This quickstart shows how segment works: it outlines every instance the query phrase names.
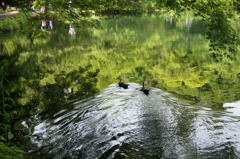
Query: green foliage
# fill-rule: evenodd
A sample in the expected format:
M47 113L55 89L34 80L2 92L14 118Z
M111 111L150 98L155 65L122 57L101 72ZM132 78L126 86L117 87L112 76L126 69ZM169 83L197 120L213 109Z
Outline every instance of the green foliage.
M95 11L102 13L106 13L111 14L111 13L115 14L118 13L116 14L136 13L153 12L157 9L156 6L156 2L154 1L142 1L138 2L128 1L116 1L114 2L106 3L105 5L101 5L95 9L97 10Z
M28 18L32 17L31 16L31 14L29 13L25 13L21 11L22 12L17 13L19 14L17 15L15 20L17 21L20 26L20 27L24 27L22 26L26 27L28 23L29 24L30 23Z
M16 17L12 18L5 18L4 20L0 21L0 33L3 33L15 31L25 27L28 28L30 22L31 23L28 18L32 17L27 13L25 15L24 12L20 12Z
M0 14L2 14L7 13L13 11L9 8L5 9L7 10L2 10L0 7Z
M0 141L2 142L6 142L6 139L2 136L0 136Z
M0 150L0 158L24 158L25 154L24 152L15 146L11 146L17 143L16 141L23 139L21 137L20 138L15 136L16 132L22 133L21 132L21 131L15 129L14 121L16 118L20 118L23 116L21 115L26 115L24 111L22 111L22 107L17 103L15 92L10 89L12 89L11 84L11 77L9 77L10 74L11 62L12 61L5 57L0 60L0 134L3 136L0 136L0 143L1 141ZM4 52L8 52L7 48Z
M25 157L25 152L21 150L15 146L7 146L9 145L2 143L4 142L0 142L0 158L5 159L21 159L25 158L24 155Z
M13 159L11 158L20 159L24 158L24 156L25 152L14 146L11 146L10 141L13 140L14 136L14 135L11 131L11 126L12 118L10 112L12 111L10 110L14 108L14 103L15 103L11 97L9 91L7 87L9 81L6 78L8 74L7 70L9 70L7 68L9 64L7 60L4 60L0 61L1 66L0 75L1 80L0 85L0 95L1 99L0 104L1 102L0 113L0 134L3 134L3 136L0 136L0 158L6 158ZM8 143L8 144L5 143L9 142Z
M225 57L225 56L229 58L234 59L236 54L237 54L238 38L236 31L233 27L231 18L232 20L234 17L234 3L231 1L197 1L193 6L193 7L196 11L196 15L198 15L202 17L205 21L209 29L208 34L207 32L207 37L210 41L210 50L212 55L215 59L217 61L222 61L223 57Z
M202 17L206 24L209 30L206 37L210 40L210 52L213 58L217 61L222 61L223 57L227 57L233 59L237 58L236 57L239 38L237 35L236 30L233 28L232 21L235 17L235 12L238 11L239 5L239 1L235 0L234 1L222 0L215 1L199 0L189 0L185 1L177 0L167 0L163 1L158 1L158 4L163 7L166 7L177 12L181 12L185 10L190 10L194 11L195 15Z
M17 22L14 18L7 18L2 21L0 21L0 32L8 32L16 30L20 28L19 24Z

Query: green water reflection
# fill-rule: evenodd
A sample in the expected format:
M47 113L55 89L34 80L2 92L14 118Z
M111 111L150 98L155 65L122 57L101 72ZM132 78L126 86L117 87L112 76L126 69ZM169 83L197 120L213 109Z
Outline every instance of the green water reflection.
M145 80L150 82L149 86L153 87L157 87L173 93L179 98L192 103L202 101L202 104L213 107L217 107L226 102L236 101L240 99L240 61L238 54L234 60L223 58L222 62L217 62L209 55L209 42L205 37L206 28L201 20L186 16L178 19L168 20L167 17L156 15L147 15L143 16L127 16L107 17L97 20L97 28L91 28L85 29L77 28L75 37L69 35L69 26L59 22L55 24L55 30L42 33L34 33L38 34L32 39L28 36L33 34L30 30L28 34L17 33L0 40L2 53L3 51L10 62L10 73L12 76L12 91L16 91L21 92L21 98L19 98L19 104L37 106L42 109L61 109L60 105L64 106L69 100L90 95L100 89L105 88L110 84L117 82L116 78L120 76L127 82L141 83Z

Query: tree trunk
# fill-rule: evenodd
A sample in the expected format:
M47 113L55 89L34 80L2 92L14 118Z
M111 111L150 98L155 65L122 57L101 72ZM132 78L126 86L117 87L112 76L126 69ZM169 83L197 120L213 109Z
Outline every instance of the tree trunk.
M7 6L8 5L4 2L0 0L0 7L4 10L6 10Z

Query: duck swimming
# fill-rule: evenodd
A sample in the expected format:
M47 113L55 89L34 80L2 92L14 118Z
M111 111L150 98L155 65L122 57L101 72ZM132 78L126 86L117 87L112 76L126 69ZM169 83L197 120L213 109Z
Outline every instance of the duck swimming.
M127 84L123 82L122 83L122 78L120 77L116 78L119 80L119 84L118 82L119 87L121 87L125 89L128 89L128 84Z
M145 87L145 84L148 82L146 81L145 81L141 84L143 84L142 88L139 90L141 91L145 94L148 95L149 94L149 90L151 89Z

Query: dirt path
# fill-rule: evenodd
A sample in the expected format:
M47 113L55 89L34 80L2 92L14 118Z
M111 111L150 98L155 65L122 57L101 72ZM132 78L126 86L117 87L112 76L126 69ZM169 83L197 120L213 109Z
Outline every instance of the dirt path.
M9 12L8 13L0 14L0 20L2 20L8 17L14 17L15 16L20 12L17 10ZM35 15L39 13L42 13L38 10L34 10L36 11L32 12L34 16Z
M12 11L7 13L1 14L0 15L0 20L5 18L8 17L13 17L17 15L19 11L17 9L16 11Z

